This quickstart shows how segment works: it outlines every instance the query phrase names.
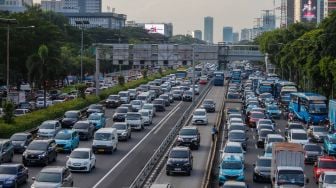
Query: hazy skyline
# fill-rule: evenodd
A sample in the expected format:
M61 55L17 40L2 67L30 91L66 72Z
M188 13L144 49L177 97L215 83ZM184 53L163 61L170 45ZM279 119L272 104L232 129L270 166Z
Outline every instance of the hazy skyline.
M255 18L261 17L262 10L273 9L273 0L103 0L103 11L107 11L107 6L114 8L116 13L125 14L127 15L127 20L133 20L137 22L169 22L173 23L174 31L173 29L174 35L179 34L191 34L192 31L199 29L204 33L204 17L209 16L214 17L214 42L222 41L222 30L224 26L232 26L235 32L239 32L243 28L252 28L256 23L254 24ZM39 2L41 0L34 0L35 2Z

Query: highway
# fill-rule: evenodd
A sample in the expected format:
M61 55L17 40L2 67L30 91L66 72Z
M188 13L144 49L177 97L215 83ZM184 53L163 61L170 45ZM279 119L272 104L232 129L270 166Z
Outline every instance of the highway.
M75 187L87 188L96 187L110 187L111 184L115 187L128 187L134 180L148 160L161 143L170 130L171 127L175 125L182 113L188 108L191 103L187 102L176 101L170 105L172 106L166 107L166 112L158 112L157 115L153 120L153 125L145 127L145 130L138 132L136 131L132 132L132 138L128 141L118 143L118 150L112 154L96 154L97 159L96 168L90 173L73 173ZM33 183L31 177L35 177L43 167L41 166L29 166L29 182L22 187L29 187ZM65 153L59 153L56 161L48 165L51 166L65 166L66 161L69 154ZM107 120L106 127L110 127L113 123L112 119L115 109L106 109L105 113ZM88 141L80 141L79 147L91 147L92 140ZM15 163L22 163L22 154L15 154L13 161ZM200 86L200 91L202 91L204 87Z
M164 183L168 183L172 184L175 188L179 188L194 187L192 188L200 187L202 183L202 180L205 174L206 165L208 158L212 140L211 139L211 128L215 123L219 112L222 107L222 103L224 99L225 91L225 87L216 87L212 87L205 99L213 99L216 103L216 113L208 113L208 126L201 125L197 125L199 129L201 138L200 147L198 150L192 150L193 160L193 169L190 176L185 176L177 175L167 176L166 174L165 167L163 164L163 167L155 182L156 184ZM191 122L188 124L191 125Z

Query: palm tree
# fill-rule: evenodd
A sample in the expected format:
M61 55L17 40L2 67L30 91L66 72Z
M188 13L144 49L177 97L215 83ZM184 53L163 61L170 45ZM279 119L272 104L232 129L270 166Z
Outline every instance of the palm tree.
M61 71L57 71L62 68L61 61L57 58L53 57L49 54L49 50L47 46L42 44L39 48L37 53L30 56L27 61L26 65L28 70L28 78L29 76L31 82L36 82L39 86L43 85L44 95L44 107L46 107L46 99L47 85L48 81L52 82L57 79L61 77L60 72Z

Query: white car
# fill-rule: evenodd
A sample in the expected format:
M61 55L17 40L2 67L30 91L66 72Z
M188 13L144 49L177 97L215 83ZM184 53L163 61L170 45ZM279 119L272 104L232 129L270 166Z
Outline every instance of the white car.
M39 126L37 134L40 137L53 138L61 129L62 128L60 122L55 120L49 120L45 121Z
M142 109L149 110L149 111L153 118L154 116L155 118L156 114L155 112L156 112L155 106L153 104L149 103L145 103L142 108Z
M152 116L150 112L148 111L150 110L142 109L138 112L140 113L143 120L144 120L144 124L147 125L151 125L152 123Z
M230 155L239 156L244 162L245 156L245 151L244 151L241 143L239 142L231 142L227 141L224 147L222 155L221 159L222 158L224 158L226 156L232 156Z
M36 107L39 108L44 108L44 97L38 97L36 100ZM46 98L46 107L51 106L53 105L52 100L51 100L48 98Z
M334 171L327 171L323 173L322 173L319 178L319 188L329 188L336 187L336 172Z
M137 112L142 108L143 104L144 103L140 100L133 100L129 103L132 105L132 110L136 112Z
M75 148L71 153L66 163L66 167L70 169L72 171L82 171L91 172L92 169L95 168L96 160L96 158L91 148Z
M305 144L309 143L309 139L307 134L305 130L297 129L291 129L288 135L288 139L287 137L289 143L295 143L304 145Z
M14 116L19 117L17 116L22 116L30 112L29 109L16 109L14 112Z
M192 119L192 123L195 124L203 124L207 125L208 123L207 113L205 109L199 109L201 108L197 109L196 109L193 114Z

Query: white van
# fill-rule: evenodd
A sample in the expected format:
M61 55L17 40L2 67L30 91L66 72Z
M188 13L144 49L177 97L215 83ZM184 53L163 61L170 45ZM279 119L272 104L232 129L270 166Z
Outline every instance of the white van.
M143 120L144 121L144 125L151 125L152 123L152 116L149 110L143 109L142 109L138 112L140 113Z
M92 149L94 153L101 152L106 152L113 153L117 148L118 140L117 129L115 128L102 128L98 130L95 133L92 146Z
M139 130L145 129L144 128L144 121L140 113L138 112L128 112L126 116L125 122L129 125L130 125L132 129Z
M142 103L150 103L151 101L151 97L149 92L145 92L141 93L141 94L137 96L137 100L140 100L144 102Z
M130 101L130 92L128 91L120 91L118 94L122 103L124 104L128 104Z

